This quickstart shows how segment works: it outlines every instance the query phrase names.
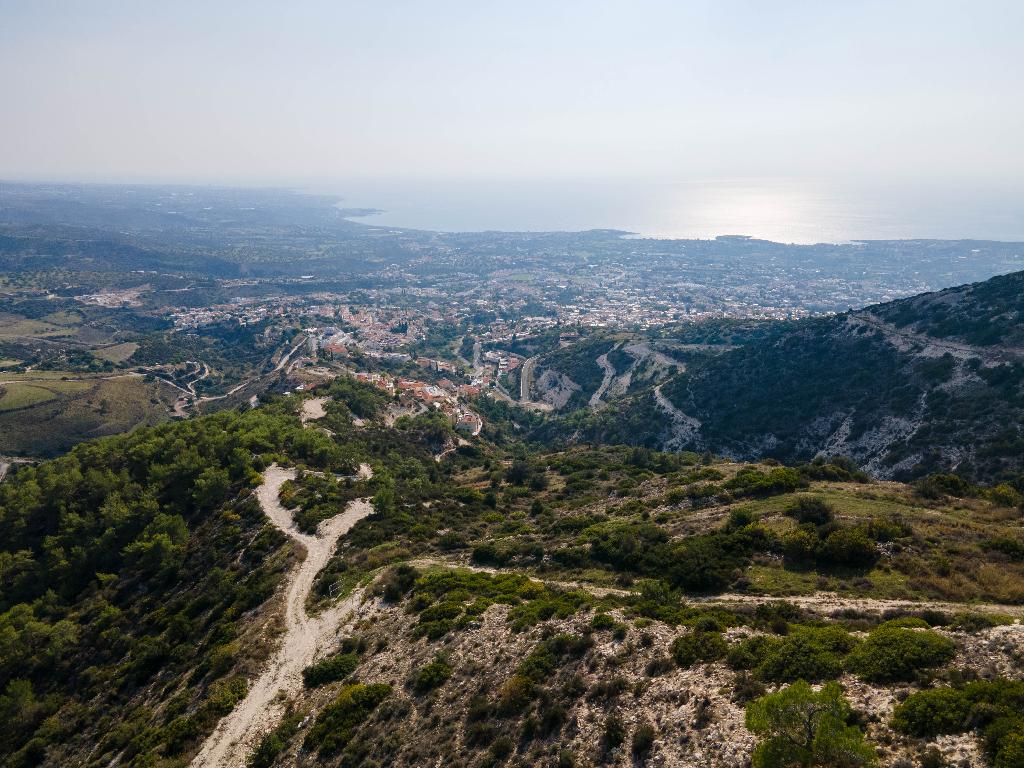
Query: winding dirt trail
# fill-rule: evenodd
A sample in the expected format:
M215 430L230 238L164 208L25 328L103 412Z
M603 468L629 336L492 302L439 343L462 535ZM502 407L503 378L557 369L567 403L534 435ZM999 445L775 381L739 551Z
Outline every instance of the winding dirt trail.
M608 354L612 351L617 350L622 344L618 343L608 352L596 357L595 362L603 371L603 379L599 387L592 395L588 404L592 410L599 410L607 404L602 400L616 374L616 370L614 366L608 359Z
M653 391L657 404L670 418L670 436L665 444L667 449L674 449L678 450L694 441L699 434L701 423L698 419L692 417L679 410L662 392L662 384L655 386Z
M280 648L259 677L250 687L246 698L221 720L191 764L192 768L241 768L262 736L274 727L282 716L285 697L278 693L293 694L303 687L301 671L313 662L319 650L333 647L337 631L346 616L358 607L362 593L357 590L344 600L317 616L308 616L305 605L316 575L333 555L337 540L373 510L367 499L358 499L349 503L341 514L322 523L315 536L302 533L295 526L290 512L280 503L279 492L284 482L297 476L295 471L273 464L264 471L263 482L255 493L262 509L275 526L306 549L306 557L296 571L292 573L286 586L285 631Z

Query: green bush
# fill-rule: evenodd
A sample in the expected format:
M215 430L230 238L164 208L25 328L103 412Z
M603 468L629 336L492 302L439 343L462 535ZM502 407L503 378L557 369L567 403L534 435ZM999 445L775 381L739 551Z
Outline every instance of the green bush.
M957 688L940 688L922 691L913 694L895 708L892 723L895 729L917 737L928 738L943 734L963 733L977 729L981 731L983 750L988 763L996 768L1012 768L1024 764L1024 720L1021 713L1024 708L1024 681L997 680L972 682Z
M737 495L766 496L792 492L802 487L806 487L808 483L798 470L786 467L776 467L765 473L750 467L743 468L731 479L724 484L725 488Z
M316 751L324 755L336 754L345 748L358 728L363 724L368 716L391 692L391 686L386 684L365 685L356 683L344 687L332 703L325 708L317 717L304 740L303 747L308 750Z
M729 649L725 640L719 632L696 630L675 639L671 647L672 657L679 666L685 668L699 662L709 662L723 658Z
M867 639L851 652L847 661L849 669L863 679L872 682L912 681L919 672L941 666L951 660L955 654L955 646L952 641L932 631L890 626L883 626L872 631Z
M863 735L858 728L847 724L852 712L838 684L830 682L817 693L805 682L801 681L750 702L746 708L745 720L747 728L762 739L752 755L753 768L790 768L794 766L830 766L834 768L854 768L877 765L877 759L873 748L864 741Z
M358 666L359 658L355 653L339 653L322 660L304 669L302 673L304 685L308 688L313 688L348 677Z
M819 551L819 561L825 565L852 568L870 568L878 559L879 555L875 544L861 529L853 527L844 527L831 532L827 537Z
M959 733L967 729L967 720L973 704L963 690L952 688L938 688L921 691L913 694L895 708L892 723L896 730L918 737L929 737L941 734Z
M294 736L306 714L305 710L288 712L276 727L262 738L248 761L247 768L271 768L276 760L277 756L284 750L289 740Z
M781 546L785 564L791 567L804 567L814 564L820 542L819 537L813 532L803 529L797 529L784 535L781 542Z
M832 522L834 518L834 510L824 499L813 497L801 497L786 507L784 514L795 519L801 524L823 525Z
M452 668L446 659L442 656L438 655L433 661L425 665L412 677L411 684L414 691L421 695L443 685L452 675Z
M776 643L778 639L763 635L755 635L745 639L729 648L726 657L726 662L733 670L753 670L763 662L771 646Z
M897 730L918 737L931 737L942 734L964 733L980 725L985 726L1002 717L1017 717L1024 708L1024 681L998 680L973 682L957 687L947 687L924 690L913 694L895 708L892 723Z
M845 655L856 646L857 642L843 627L831 625L823 627L796 627L787 636L779 638L768 638L760 648L762 657L756 668L757 674L766 681L787 682L802 680L813 682L834 679L841 676Z

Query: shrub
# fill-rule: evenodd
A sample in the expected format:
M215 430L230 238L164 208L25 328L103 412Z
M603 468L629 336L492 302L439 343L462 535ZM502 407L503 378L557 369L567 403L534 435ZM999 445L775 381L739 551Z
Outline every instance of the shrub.
M783 536L781 544L783 556L787 566L804 567L814 563L820 542L818 536L810 531L802 529L789 532Z
M876 682L912 681L918 672L940 666L952 659L955 653L955 646L952 641L932 631L890 626L882 626L871 632L868 638L851 653L848 659L848 667L864 680Z
M798 470L786 467L776 467L764 473L752 468L748 467L739 471L736 476L724 484L725 488L738 495L765 496L791 492L808 485L807 481Z
M392 603L397 603L411 590L414 584L419 577L419 573L415 568L403 564L391 569L384 574L378 584L378 591L385 601Z
M344 687L332 703L325 708L317 717L304 740L303 747L308 750L314 750L325 755L334 754L344 749L358 728L372 711L391 693L391 686L386 684L365 685L356 683Z
M825 540L819 552L819 560L828 565L852 568L867 568L874 565L878 558L878 552L874 542L870 540L862 530L852 527L844 527L836 530L829 534Z
M653 725L646 720L639 723L634 731L632 739L631 750L634 760L641 763L644 762L652 750L656 739L656 731Z
M674 662L667 656L659 655L651 659L647 664L645 670L645 674L649 677L657 677L667 673L674 668Z
M626 736L626 730L623 721L618 717L614 715L610 715L605 719L603 738L603 744L607 752L620 746L625 742Z
M929 737L941 734L959 733L967 729L967 719L973 704L962 690L951 688L937 688L914 693L895 708L892 723L896 730L918 737Z
M438 655L433 661L425 665L413 676L411 682L414 692L421 695L443 685L452 675L452 668L443 656Z
M1020 562L1024 561L1024 542L1015 537L1005 536L991 538L979 544L983 550L987 552L997 552L1002 554L1012 561L1016 562Z
M745 639L729 648L726 658L727 665L736 670L753 670L763 662L771 646L776 642L775 638L762 635L755 635Z
M918 481L914 484L915 490L923 497L929 499L938 499L945 495L962 498L976 495L978 489L959 476L950 474L933 474Z
M248 761L248 768L271 768L277 757L285 748L289 739L295 735L306 713L301 711L289 711L279 724L262 738Z
M735 676L731 698L733 702L742 704L765 695L766 691L765 685L748 672L742 671Z
M832 522L834 518L834 510L824 499L813 497L802 497L786 507L784 514L795 519L801 524L822 525Z
M697 630L679 637L672 643L671 651L673 658L680 667L686 668L698 662L710 662L724 657L728 649L727 643L719 632Z
M999 506L1008 507L1018 507L1024 504L1024 495L1012 486L1004 483L996 486L987 490L985 494L988 499Z
M1024 764L1024 718L1020 714L1024 706L1024 681L998 680L973 682L957 688L942 688L918 692L909 697L894 710L893 725L896 729L915 736L930 737L941 734L961 733L978 728L982 730L983 751L989 763L997 768L1010 768Z
M308 688L313 688L342 679L350 675L358 667L359 657L354 653L340 653L329 657L304 669L302 673L304 685Z
M775 682L789 682L798 680L815 681L834 679L841 674L845 655L857 644L856 640L840 626L831 625L824 627L797 627L783 638L768 638L762 650L763 656L756 669L762 679Z
M846 724L852 713L839 685L834 683L826 685L817 693L806 682L800 681L777 692L752 701L747 705L745 719L747 728L762 739L752 755L753 768L788 768L792 766L832 766L836 768L850 768L875 765L877 761L874 751L865 741L860 729Z

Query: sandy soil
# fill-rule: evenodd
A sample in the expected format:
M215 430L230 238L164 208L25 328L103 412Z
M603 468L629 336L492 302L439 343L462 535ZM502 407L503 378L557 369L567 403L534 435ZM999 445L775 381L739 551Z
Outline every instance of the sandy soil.
M302 407L300 417L303 424L326 416L324 405L331 398L325 397L319 397L315 398L302 400Z
M368 499L358 499L349 503L340 515L322 522L315 536L300 533L295 527L290 512L279 502L279 491L284 482L295 477L295 470L273 465L268 467L256 495L265 513L277 527L306 549L306 558L286 584L285 631L281 646L259 678L251 685L247 697L228 715L222 719L191 764L193 768L240 768L263 735L276 725L283 713L283 700L302 689L301 671L313 662L321 649L334 649L338 629L346 617L358 608L362 594L358 590L336 605L314 617L307 615L305 605L315 577L334 553L337 540L357 522L373 512Z

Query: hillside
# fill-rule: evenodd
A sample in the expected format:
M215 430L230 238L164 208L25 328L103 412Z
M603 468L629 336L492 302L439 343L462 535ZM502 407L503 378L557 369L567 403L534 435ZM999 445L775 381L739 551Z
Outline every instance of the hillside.
M839 720L822 721L818 759L834 738L855 765L904 765L921 758L1005 765L1024 729L1018 712L1024 570L1020 487L975 488L944 476L913 486L872 480L847 463L746 464L622 447L545 451L478 440L438 456L453 434L430 414L385 425L382 394L341 378L314 401L271 397L254 411L221 413L83 444L61 459L14 471L0 486L0 756L5 765L257 766L740 765L774 747L778 726L757 713L780 706L812 706L819 695ZM834 680L843 685L815 695L799 686ZM960 714L971 701L985 716Z
M598 415L578 414L542 427L537 436L630 443L677 449L707 450L740 459L769 457L788 462L808 460L815 456L849 456L877 477L911 478L938 471L954 471L974 479L992 480L1014 476L1024 470L1024 273L1015 273L979 283L829 317L781 324L724 353L689 361L686 372L667 378L660 387L638 391Z

